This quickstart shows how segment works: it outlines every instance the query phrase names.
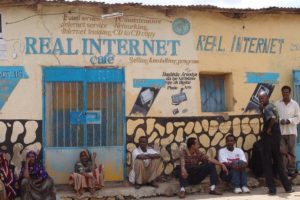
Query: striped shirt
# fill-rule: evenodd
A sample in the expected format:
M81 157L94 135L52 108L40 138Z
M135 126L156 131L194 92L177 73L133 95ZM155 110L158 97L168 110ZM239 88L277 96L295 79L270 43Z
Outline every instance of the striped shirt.
M180 160L183 160L184 158L185 165L197 165L202 162L206 162L208 159L208 158L204 153L199 151L199 150L195 152L192 154L191 155L189 151L187 150L189 149L183 149L180 153Z

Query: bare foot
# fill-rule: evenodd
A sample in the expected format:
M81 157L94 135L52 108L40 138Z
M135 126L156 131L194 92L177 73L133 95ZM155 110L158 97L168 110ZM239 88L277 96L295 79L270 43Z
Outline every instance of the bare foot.
M79 191L76 191L76 196L79 197L82 195L82 191L81 190L77 190Z

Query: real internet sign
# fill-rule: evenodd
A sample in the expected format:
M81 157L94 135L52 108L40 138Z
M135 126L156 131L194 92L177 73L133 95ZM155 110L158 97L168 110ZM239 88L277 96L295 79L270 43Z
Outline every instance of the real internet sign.
M107 38L100 38L96 39L90 38L82 38L81 40L80 47L75 47L73 38L59 38L41 37L37 38L33 37L25 37L25 54L64 55L90 55L91 57L90 62L93 64L112 64L114 60L114 55L121 56L177 56L177 47L181 45L180 40L148 40L126 39L117 38L113 39ZM98 54L101 59L96 59Z

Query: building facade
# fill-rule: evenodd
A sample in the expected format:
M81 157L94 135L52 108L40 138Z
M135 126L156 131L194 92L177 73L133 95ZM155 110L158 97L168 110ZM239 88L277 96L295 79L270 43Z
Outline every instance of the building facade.
M258 93L263 90L267 92L273 102L281 97L280 89L284 84L294 87L294 98L299 101L300 40L297 35L300 9L276 8L257 10L224 9L207 6L191 6L187 7L165 6L145 6L138 4L109 4L85 2L43 1L20 1L7 0L0 3L0 138L1 150L5 152L18 170L25 153L30 149L38 151L55 183L66 183L80 152L84 148L97 152L99 162L104 163L106 180L111 181L124 180L131 165L131 152L137 145L140 135L146 135L149 141L163 156L164 166L161 170L166 176L171 174L178 159L178 152L187 138L193 136L198 138L202 149L214 157L220 147L224 147L226 135L231 133L237 137L237 146L243 148L249 158L253 143L258 140L263 121L258 112Z

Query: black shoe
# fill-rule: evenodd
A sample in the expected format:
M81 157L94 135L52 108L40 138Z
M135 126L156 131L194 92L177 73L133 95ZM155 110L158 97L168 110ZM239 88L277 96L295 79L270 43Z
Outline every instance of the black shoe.
M140 184L135 184L135 189L140 189L142 185Z
M276 195L276 191L273 191L269 190L268 193L268 195L272 196Z
M209 194L214 195L221 195L223 194L215 189L214 190L210 190L209 193Z
M156 182L152 181L153 182L148 183L148 185L154 187L154 188L158 188L159 186Z
M288 176L290 180L292 180L296 178L298 174L296 173L288 173Z
M286 190L286 193L291 193L295 192L295 191L292 187L290 190Z

